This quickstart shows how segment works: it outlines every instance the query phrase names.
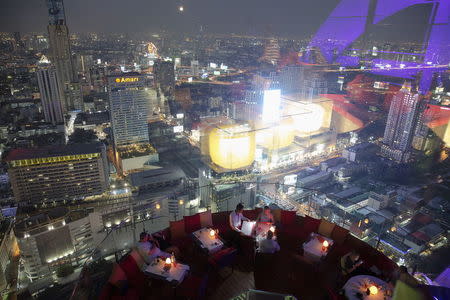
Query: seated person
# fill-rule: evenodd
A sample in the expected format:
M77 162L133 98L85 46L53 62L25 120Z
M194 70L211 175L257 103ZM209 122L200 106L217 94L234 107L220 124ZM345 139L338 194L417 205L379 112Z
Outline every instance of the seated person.
M274 218L271 212L269 207L268 206L264 206L263 210L260 214L257 219L257 222L272 223L274 223Z
M243 221L250 221L249 219L243 216L242 212L244 207L243 206L240 202L236 207L236 209L230 214L229 219L229 224L231 228L233 231L241 233L242 220Z
M147 232L142 232L140 235L140 239L137 245L137 250L147 264L150 264L155 258L159 256L164 258L171 257L171 254L161 251L157 245L153 240L152 242L150 236Z
M362 260L359 260L360 256L356 251L352 251L341 258L340 263L342 274L346 276L354 272L363 262Z
M259 242L259 252L264 253L274 253L280 250L280 247L277 241L273 240L273 233L272 231L268 231L267 233L267 237Z
M165 252L174 254L174 256L178 258L180 255L180 251L177 246L172 246L168 240L166 238L161 232L157 232L149 236L150 241L154 242L158 248Z

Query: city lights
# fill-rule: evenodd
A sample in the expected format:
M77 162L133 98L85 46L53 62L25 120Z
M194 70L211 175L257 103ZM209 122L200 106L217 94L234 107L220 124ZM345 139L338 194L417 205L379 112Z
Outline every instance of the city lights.
M265 90L264 93L262 113L262 121L265 123L270 123L277 122L280 118L281 91L281 90L276 89L278 90Z

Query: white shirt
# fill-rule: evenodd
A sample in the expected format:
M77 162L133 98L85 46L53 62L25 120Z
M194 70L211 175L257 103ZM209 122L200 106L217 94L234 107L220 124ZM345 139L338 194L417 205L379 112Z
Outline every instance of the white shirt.
M277 241L270 239L264 239L260 241L259 248L259 252L264 253L274 253L280 250L280 247Z
M232 224L234 228L239 228L241 226L242 222L242 220L248 220L241 214L243 213L236 213L234 210L230 215Z
M138 242L137 249L139 253L147 264L150 264L153 260L159 256L166 258L171 256L171 254L162 251L157 247L153 245L153 243L146 241L148 242Z

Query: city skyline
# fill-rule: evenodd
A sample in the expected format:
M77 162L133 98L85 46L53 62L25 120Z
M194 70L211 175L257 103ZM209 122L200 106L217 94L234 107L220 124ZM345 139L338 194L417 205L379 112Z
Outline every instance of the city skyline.
M108 10L102 9L104 3L100 0L94 3L86 1L79 1L66 3L65 8L68 25L72 32L90 32L94 31L109 33L117 32L122 33L157 32L163 30L174 32L181 32L198 33L201 29L208 33L225 33L234 32L239 34L307 38L314 34L334 9L342 1L336 0L327 0L318 4L313 1L287 1L274 9L271 2L251 0L243 2L235 0L224 2L213 2L204 0L190 3L176 2L134 0L128 6L118 0L108 1ZM382 23L380 27L372 32L374 38L381 40L393 40L400 39L420 42L423 36L421 32L428 20L427 16L431 11L430 5L422 4L408 9ZM12 2L3 2L0 7L0 27L7 31L39 32L38 28L43 28L47 12L44 0L24 3L20 0ZM394 26L399 29L394 32L386 28ZM107 23L99 21L105 19L116 21ZM183 6L183 11L179 12L179 6ZM253 13L257 6L258 14ZM141 9L134 10L137 6Z

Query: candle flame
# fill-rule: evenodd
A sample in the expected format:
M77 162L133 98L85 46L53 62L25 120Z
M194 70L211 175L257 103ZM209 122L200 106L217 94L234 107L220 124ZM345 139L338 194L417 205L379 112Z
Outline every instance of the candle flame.
M328 241L325 240L323 243L324 248L325 247L328 247L329 245Z
M370 294L374 295L378 293L378 288L375 286L373 285L369 287L369 290Z

